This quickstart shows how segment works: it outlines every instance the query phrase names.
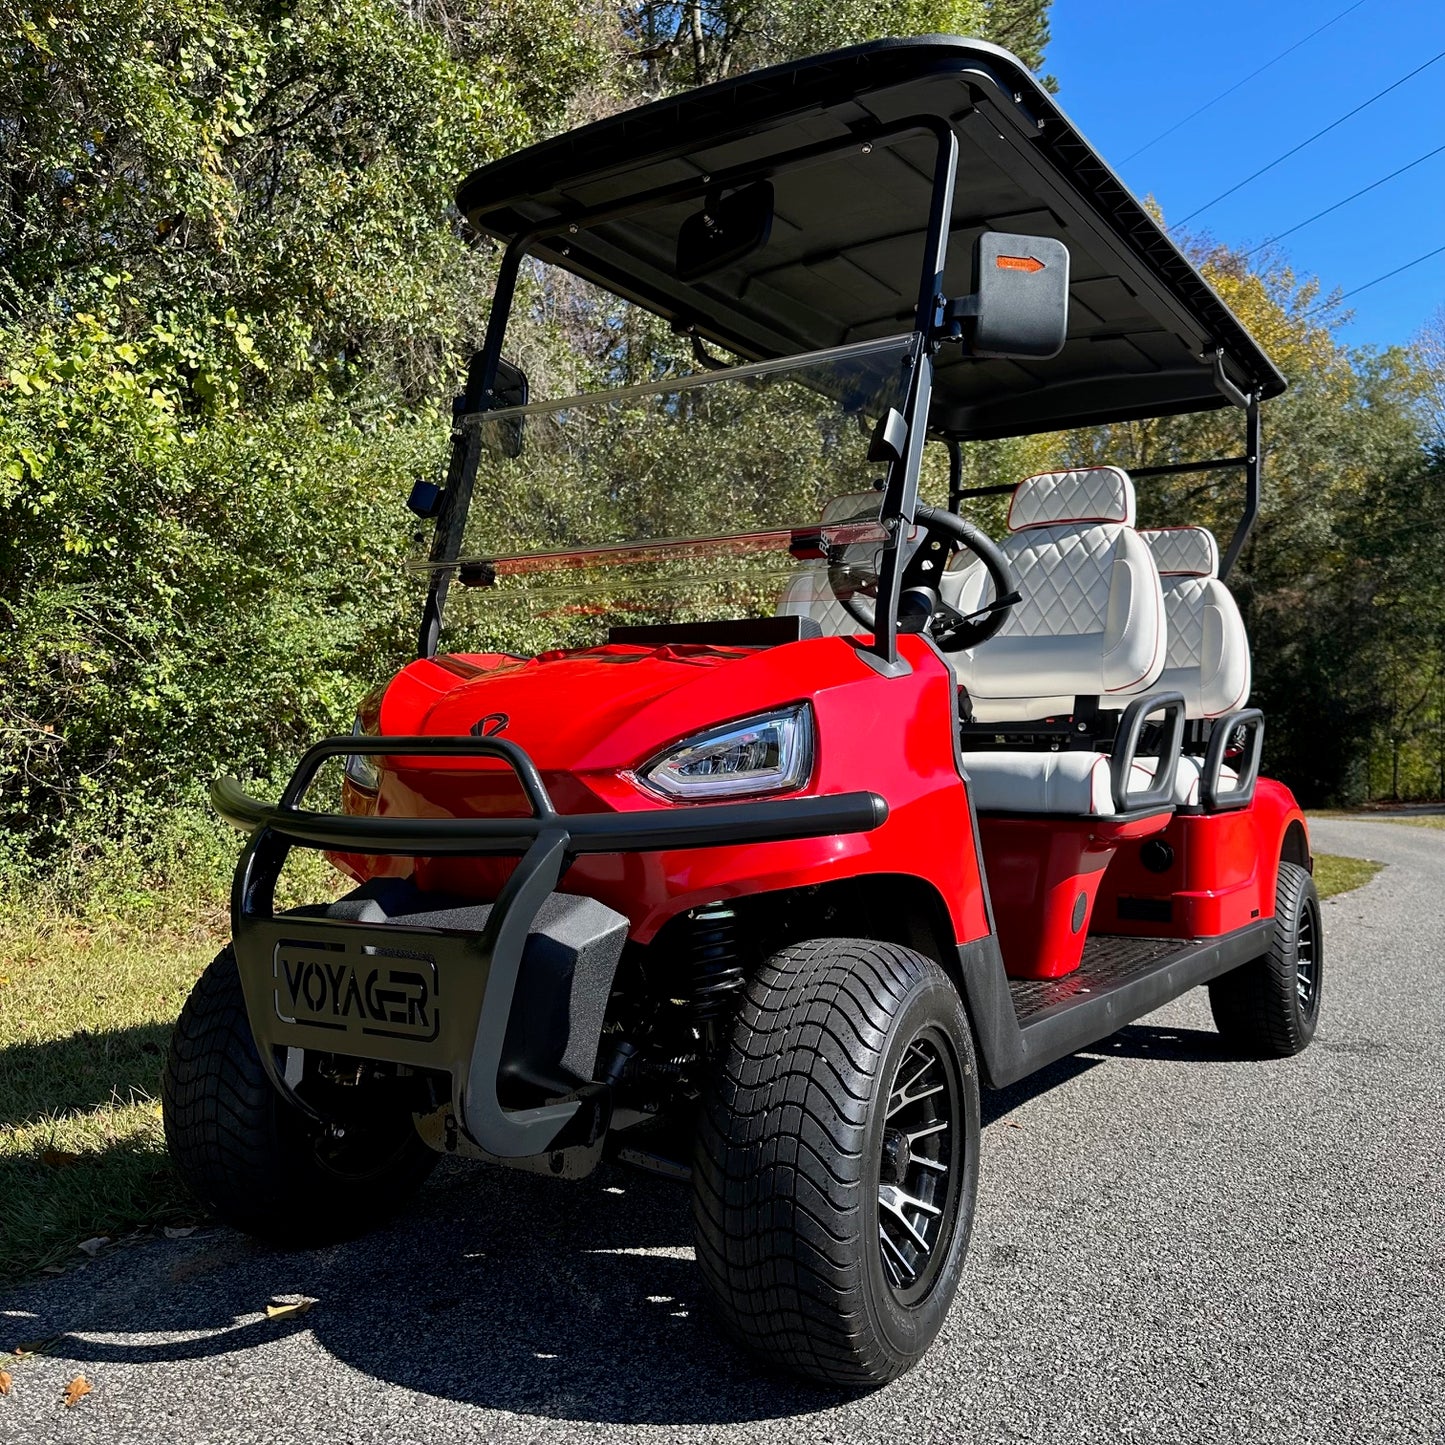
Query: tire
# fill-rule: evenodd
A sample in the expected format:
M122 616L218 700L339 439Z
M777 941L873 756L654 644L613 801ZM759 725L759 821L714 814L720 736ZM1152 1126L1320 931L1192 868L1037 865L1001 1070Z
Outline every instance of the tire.
M248 1021L236 961L229 945L217 956L194 986L174 1029L163 1078L163 1117L168 1151L189 1189L219 1218L245 1232L286 1247L319 1245L360 1234L393 1214L425 1180L438 1158L417 1135L409 1112L386 1101L350 1119L340 1139L281 1096L264 1073Z
M1320 1012L1324 967L1323 929L1318 895L1311 874L1299 865L1281 861L1278 874L1274 930L1268 952L1209 984L1210 1003L1216 1026L1226 1044L1245 1057L1280 1058L1296 1055L1307 1047L1315 1035Z
M829 1386L872 1387L898 1377L922 1357L943 1324L957 1288L972 1226L977 1186L980 1121L978 1083L970 1030L958 993L938 964L907 948L871 941L824 939L784 949L762 966L749 985L720 1068L703 1098L693 1164L694 1235L699 1266L725 1331L769 1364ZM888 1103L910 1082L915 1090L888 1124ZM903 1232L909 1217L929 1248L920 1251ZM900 1202L909 1197L926 1200L933 1215ZM905 1145L900 1127L920 1126ZM915 1163L914 1144L932 1167Z

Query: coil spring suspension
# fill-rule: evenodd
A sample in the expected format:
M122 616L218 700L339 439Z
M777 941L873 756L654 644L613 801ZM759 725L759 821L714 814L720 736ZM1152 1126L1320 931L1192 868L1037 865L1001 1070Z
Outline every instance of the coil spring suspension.
M698 1022L709 1022L730 1012L746 981L736 944L736 913L720 903L693 910L690 915L693 928L691 949L693 982L689 1003L692 1016Z

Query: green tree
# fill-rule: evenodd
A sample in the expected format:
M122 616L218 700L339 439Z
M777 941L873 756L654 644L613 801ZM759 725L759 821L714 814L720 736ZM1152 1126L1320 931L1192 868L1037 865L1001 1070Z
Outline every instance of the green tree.
M0 857L8 877L78 859L83 877L160 875L182 847L229 854L200 803L202 784L221 764L264 775L282 767L307 736L348 723L353 701L407 655L420 591L402 566L415 544L402 500L414 475L436 475L446 442L445 401L485 321L495 258L467 234L450 202L458 179L489 158L663 90L873 35L998 26L1005 42L1042 53L1048 1L709 8L702 50L687 51L694 15L684 7L613 7L548 0L195 0L9 0L0 9ZM539 294L537 315L514 335L528 356L584 382L608 362L590 315L565 315ZM673 344L644 324L647 345Z

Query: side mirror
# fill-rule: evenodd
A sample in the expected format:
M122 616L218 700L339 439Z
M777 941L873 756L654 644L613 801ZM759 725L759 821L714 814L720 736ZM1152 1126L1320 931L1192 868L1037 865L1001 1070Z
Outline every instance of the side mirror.
M690 283L713 273L765 244L770 234L774 211L774 191L770 182L760 181L723 196L710 196L704 209L687 217L678 229L675 271L679 280Z
M497 410L526 406L529 399L529 385L527 376L521 368L503 358L499 360L487 410ZM494 444L503 456L510 459L521 456L523 448L524 417L515 417L499 422L487 423L494 435Z
M1065 344L1068 323L1069 253L1063 242L1052 238L991 232L981 234L975 246L976 294L948 302L944 316L952 335L963 340L970 354L982 358L1049 359L1059 354Z

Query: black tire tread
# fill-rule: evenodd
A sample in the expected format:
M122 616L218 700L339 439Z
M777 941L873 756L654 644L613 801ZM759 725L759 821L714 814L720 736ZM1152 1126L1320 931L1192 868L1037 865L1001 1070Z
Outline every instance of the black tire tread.
M426 1178L437 1158L419 1138L404 1148L393 1170L359 1190L325 1177L297 1148L286 1116L296 1110L279 1097L264 1071L251 1033L234 952L228 945L202 974L185 1003L173 1032L162 1083L162 1112L168 1152L188 1187L216 1216L245 1232L288 1245L320 1244L361 1232L390 1215Z
M1275 923L1268 952L1213 981L1209 986L1210 1005L1216 1026L1225 1043L1243 1056L1262 1059L1291 1057L1307 1047L1315 1031L1303 1021L1295 1001L1296 969L1294 945L1298 918L1311 899L1318 913L1318 901L1310 871L1295 863L1280 861L1276 888ZM1317 936L1316 947L1323 947L1323 939Z
M788 947L768 960L751 978L717 1078L704 1099L695 1146L693 1208L697 1260L727 1334L774 1365L821 1381L851 1387L875 1385L902 1372L913 1360L892 1358L868 1325L857 1237L865 1168L864 1137L891 1021L912 991L931 979L952 988L938 964L902 946L863 940L821 939Z

